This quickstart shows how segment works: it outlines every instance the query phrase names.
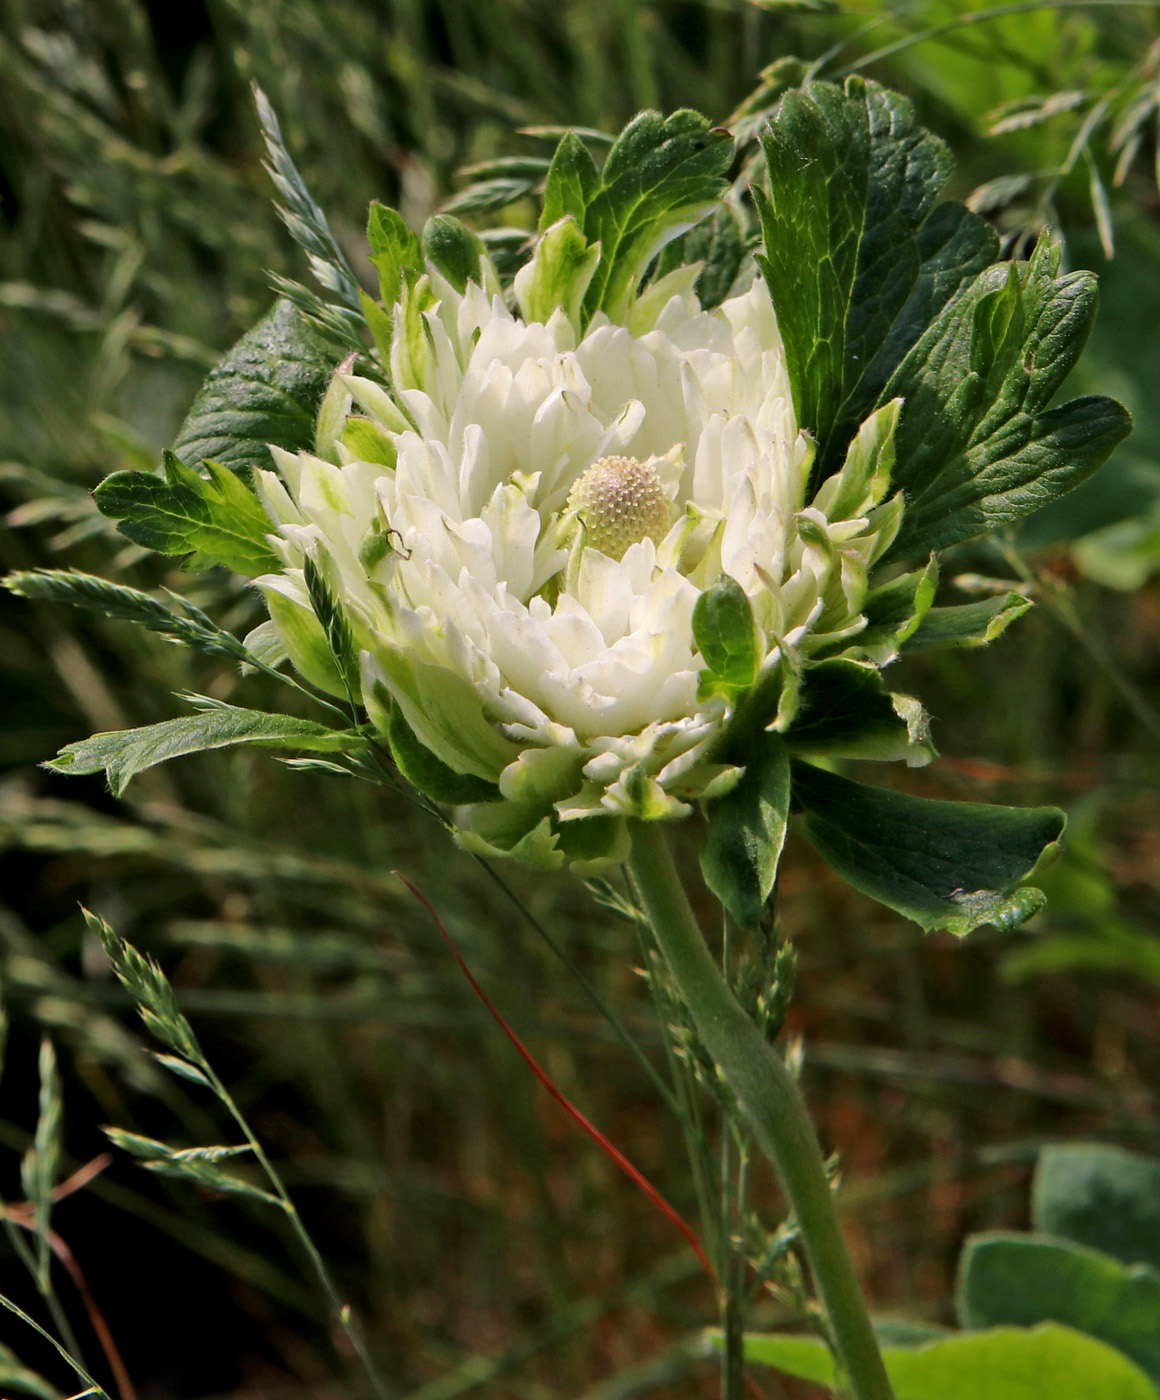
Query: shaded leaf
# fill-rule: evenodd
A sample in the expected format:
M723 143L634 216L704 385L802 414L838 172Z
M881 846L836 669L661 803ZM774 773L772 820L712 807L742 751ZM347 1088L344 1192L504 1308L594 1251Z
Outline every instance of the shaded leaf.
M949 647L977 647L991 642L1034 605L1030 599L1016 592L1009 592L979 602L949 607L932 607L923 616L914 632L902 642L901 649L905 653Z
M705 663L698 692L700 698L718 692L733 693L753 684L762 658L757 627L749 600L743 588L731 575L722 573L712 585L700 594L694 608L692 622L694 641Z
M785 745L777 734L760 729L739 746L736 761L746 764L740 780L722 797L709 800L703 805L708 828L701 856L701 869L708 886L738 923L747 928L756 926L774 883L786 832L790 794L790 767Z
M1160 1273L1160 1162L1111 1145L1090 1143L1049 1146L1040 1153L1032 1192L1032 1216L1034 1229L1063 1237L1101 1251L1128 1265L1145 1264ZM1153 1323L1160 1336L1160 1319Z
M457 773L418 740L404 718L398 705L391 705L388 711L387 734L393 759L403 776L416 788L437 802L456 805L497 800L501 794L495 784L474 775Z
M785 744L793 752L806 755L885 760L906 759L913 767L927 762L936 755L929 737L929 720L917 699L886 691L878 667L844 659L832 659L806 668L799 709L792 723L784 731Z
M799 761L793 764L793 794L804 813L806 834L817 849L842 876L862 892L914 920L927 930L944 928L960 936L987 922L1005 930L1016 926L1043 905L1039 890L1015 888L1062 833L1065 816L1055 808L1019 808L918 798L850 781Z
M164 453L164 476L130 470L113 473L98 486L93 497L102 513L117 520L120 531L135 542L165 555L189 555L185 566L193 571L220 565L250 577L282 567L265 538L273 526L257 497L233 472L211 460L204 463L209 475L203 477L181 462L172 452Z
M469 281L480 283L480 261L484 254L483 244L477 235L455 217L442 213L429 219L424 227L421 242L424 258L435 266L459 293L463 293Z

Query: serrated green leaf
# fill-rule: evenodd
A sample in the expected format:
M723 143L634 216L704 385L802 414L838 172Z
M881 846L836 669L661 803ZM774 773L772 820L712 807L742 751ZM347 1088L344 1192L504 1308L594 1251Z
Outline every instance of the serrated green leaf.
M705 663L701 676L699 697L721 691L732 693L750 686L755 680L762 657L756 625L751 605L742 587L732 576L722 573L712 585L700 594L693 611L692 628L695 643Z
M473 775L456 773L417 739L404 718L398 705L391 705L387 713L387 735L393 759L403 776L416 788L437 802L455 805L498 800L500 793L496 785Z
M602 171L600 189L588 202L582 224L588 243L601 243L602 256L585 298L585 309L589 315L602 308L615 318L623 308L634 283L665 244L697 224L715 208L725 189L724 175L732 159L733 143L729 133L712 128L701 114L683 109L666 118L653 111L642 112L625 128L610 151ZM561 206L553 217L573 210Z
M867 619L867 627L857 636L856 645L882 665L894 656L903 642L916 631L923 617L930 609L937 590L939 571L937 559L933 555L924 568L901 575L869 591L862 610Z
M176 598L185 616L174 611L150 595L79 570L42 570L10 573L0 581L7 589L21 597L64 603L101 612L111 618L133 622L207 654L222 656L241 662L259 659L250 656L244 644L212 622L205 613L184 599Z
M780 736L759 728L733 755L734 761L744 762L745 769L739 781L723 796L703 804L708 828L701 856L701 869L708 886L738 923L747 928L755 927L773 887L785 837L790 802L790 771L788 754Z
M1084 397L1058 407L1048 407L1080 354L1096 311L1096 285L1093 275L1082 271L1059 277L1060 247L1044 238L1028 262L998 265L979 275L961 297L934 319L883 391L906 401L896 440L895 484L905 490L907 505L900 532L889 554L894 558L945 548L1035 511L1090 476L1131 428L1130 416L1118 403L1104 397Z
M98 485L93 498L103 514L117 520L120 531L135 542L165 555L188 555L184 567L198 571L218 564L250 577L281 569L281 563L265 540L273 526L257 497L232 471L210 460L204 463L208 476L199 475L170 452L164 453L164 476L130 470L114 473Z
M800 425L813 433L819 442L818 473L823 478L836 470L850 436L882 396L885 383L937 311L997 256L997 238L984 221L960 205L933 206L951 165L945 145L918 125L910 103L876 84L851 77L844 90L827 83L814 83L784 95L762 140L770 182L770 197L756 190L765 250L758 260L777 310Z
M1017 926L1043 905L1040 891L1017 887L1062 833L1065 816L1055 808L1019 808L918 798L850 781L799 761L793 764L793 796L803 812L806 835L829 863L854 887L930 930L943 928L961 936L988 922L1004 930Z
M65 747L46 767L70 775L85 775L105 771L113 795L120 796L134 775L152 766L183 755L248 743L278 748L314 751L346 751L365 743L354 731L333 730L314 721L217 704L200 713L134 729L99 733Z
M917 628L901 645L901 650L906 653L950 647L977 647L991 642L1034 605L1030 599L1016 592L1009 592L979 602L949 607L932 607L923 616Z
M1109 1256L1069 1241L1017 1233L990 1232L969 1238L961 1255L957 1293L959 1317L963 1327L974 1330L1006 1325L1025 1327L1048 1321L1064 1325L1105 1342L1127 1356L1156 1381L1160 1381L1160 1275L1148 1268L1130 1268Z
M326 337L284 297L276 302L271 311L238 341L209 374L177 436L173 451L186 463L194 466L208 457L236 471L269 466L268 443L293 451L312 448L315 414L334 369L347 351Z
M368 212L367 238L370 245L370 259L378 274L381 299L386 307L392 307L398 299L403 275L408 271L419 275L423 270L423 257L418 236L410 229L397 211L377 201L371 201Z
M918 700L886 691L878 667L840 658L821 662L805 668L800 706L794 720L782 733L790 751L808 756L908 761L913 767L925 763L936 755L929 734L929 721Z
M581 303L600 259L599 245L589 245L575 219L567 214L548 228L539 240L532 258L515 276L514 286L521 313L526 321L547 322L556 307L562 308L574 324L579 320Z
M1065 1238L1107 1254L1127 1265L1147 1265L1160 1275L1160 1162L1109 1144L1080 1143L1049 1146L1040 1152L1032 1192L1032 1218L1034 1229ZM1160 1320L1153 1323L1160 1336Z
M601 180L599 172L586 146L574 132L568 131L560 140L546 175L544 202L539 224L540 233L544 233L562 218L571 215L579 227L583 228L588 207L600 188Z
M1065 1327L1048 1324L1029 1330L1006 1328L954 1336L916 1347L884 1347L882 1356L897 1400L1155 1400L1156 1392L1146 1375L1124 1356L1104 1343ZM832 1354L826 1343L815 1337L746 1335L745 1357L815 1384L833 1388L837 1382Z
M421 243L423 255L451 284L459 293L463 293L469 281L480 283L480 261L486 252L478 236L452 215L440 214L429 219L424 227Z

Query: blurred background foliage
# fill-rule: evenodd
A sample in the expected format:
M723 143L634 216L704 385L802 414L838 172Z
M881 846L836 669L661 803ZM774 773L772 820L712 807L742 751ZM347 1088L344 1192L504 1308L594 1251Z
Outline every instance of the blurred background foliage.
M1155 763L1160 717L1160 196L1157 189L1160 17L1151 5L792 5L723 0L10 0L0 10L0 477L2 568L72 565L143 587L172 586L241 634L261 618L256 598L219 572L192 578L128 544L93 508L88 491L113 469L155 466L207 368L271 303L269 272L301 277L303 264L273 210L249 83L266 89L305 177L367 284L361 227L372 196L419 222L501 157L549 150L527 127L577 125L615 131L640 106L696 106L718 121L755 122L788 81L863 71L908 93L959 158L953 191L993 217L1016 253L1050 220L1066 234L1069 261L1101 272L1104 305L1090 353L1068 391L1099 388L1126 401L1137 432L1098 478L1014 535L960 549L949 572L968 592L1015 580L1040 606L990 650L906 661L891 682L927 701L945 757L920 776L890 775L927 794L1061 803L1072 815L1066 854L1042 876L1052 904L1016 938L932 939L841 885L801 846L787 860L777 910L803 961L790 1030L804 1039L804 1083L828 1145L840 1152L857 1261L880 1309L943 1321L964 1232L1024 1222L1026 1176L1042 1141L1086 1135L1160 1152L1160 806ZM47 1030L59 1050L64 1114L61 1177L104 1150L101 1122L188 1144L222 1139L204 1094L157 1069L76 908L84 901L167 967L211 1057L281 1164L317 1240L359 1308L394 1393L414 1400L713 1395L716 1380L687 1342L713 1303L679 1239L546 1099L468 989L425 916L391 872L404 869L435 901L477 974L556 1080L690 1217L696 1208L676 1124L540 932L538 921L651 1051L660 1053L633 932L577 886L500 872L510 891L458 853L424 814L381 791L249 753L201 756L139 778L119 805L93 780L63 780L34 767L64 742L182 712L172 693L187 688L262 707L264 684L120 624L0 595L0 974L11 1025L0 1115L0 1195L21 1200L20 1162L37 1122L37 1043ZM53 1223L83 1269L142 1396L350 1394L354 1388L295 1253L260 1210L145 1176L123 1157L59 1204ZM104 1365L70 1280L61 1274L60 1301L95 1372ZM13 1254L0 1265L3 1292L47 1316ZM67 1386L54 1358L12 1323L1 1339ZM777 1188L762 1178L757 1194L776 1219ZM513 218L497 201L484 226Z

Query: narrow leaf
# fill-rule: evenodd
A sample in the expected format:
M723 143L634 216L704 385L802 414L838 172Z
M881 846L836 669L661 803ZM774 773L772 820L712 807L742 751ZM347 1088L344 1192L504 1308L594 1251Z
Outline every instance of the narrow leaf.
M179 756L247 743L285 749L343 752L361 746L364 741L353 731L334 730L315 722L286 715L261 712L228 705L216 705L210 710L135 729L99 733L66 746L46 767L71 775L85 775L105 771L113 795L120 796L133 776L150 767Z
M901 650L905 653L951 647L976 647L990 643L1033 606L1030 599L1016 592L1008 592L986 600L958 606L930 608L923 616L913 634L902 643Z
M187 555L186 568L199 571L219 564L250 577L282 567L265 538L273 526L257 498L233 472L211 460L204 463L209 476L201 476L180 461L172 452L164 453L164 478L148 472L120 471L104 479L93 495L101 513L118 520L120 531L135 542L165 555Z
M240 339L209 374L178 434L173 451L191 467L209 457L236 471L269 466L268 443L293 451L312 448L316 412L335 367L347 351L327 337L284 297Z
M804 812L806 834L818 850L846 880L864 893L914 920L927 930L944 928L960 936L987 922L1007 931L1021 923L1043 905L1040 891L1016 888L1063 832L1065 816L1055 808L1018 808L917 798L858 783L799 762L793 766L793 796Z

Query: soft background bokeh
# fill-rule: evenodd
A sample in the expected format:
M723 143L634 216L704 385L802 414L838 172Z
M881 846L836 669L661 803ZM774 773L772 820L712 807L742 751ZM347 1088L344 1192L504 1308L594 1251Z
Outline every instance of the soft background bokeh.
M1156 181L1160 19L1144 7L1007 7L999 19L954 3L822 10L715 0L9 0L0 11L0 404L0 567L70 564L146 588L168 583L241 634L261 618L257 599L225 575L187 576L127 544L87 496L108 471L155 465L207 368L270 304L269 270L301 278L304 264L275 215L248 84L267 90L302 172L358 267L367 201L380 197L418 224L458 188L457 169L492 157L551 149L520 127L565 124L615 130L641 106L694 106L726 122L771 62L796 53L833 77L855 66L909 94L959 157L952 193L973 198L1021 249L1047 216L1063 227L1070 262L1102 273L1104 309L1088 356L1068 390L1111 392L1136 413L1138 431L1097 479L1011 537L958 550L943 576L1018 578L1040 605L991 649L899 664L890 682L925 699L944 758L923 773L886 775L924 795L1060 803L1072 816L1066 857L1044 874L1050 909L1016 937L931 938L842 885L802 844L790 848L778 908L803 973L789 1028L804 1037L804 1085L828 1146L842 1153L852 1245L878 1309L947 1321L957 1250L970 1229L1026 1223L1028 1170L1042 1141L1090 1136L1160 1154L1160 790L1160 590L1160 201ZM402 868L433 898L479 977L555 1079L689 1217L696 1211L678 1127L532 923L538 919L655 1055L660 1049L634 934L576 884L502 870L515 899L391 794L249 753L200 756L139 777L118 805L96 779L64 780L33 766L71 739L179 714L182 688L262 706L265 685L120 624L0 595L0 978L11 1025L0 1103L0 1193L20 1200L19 1161L37 1117L37 1042L52 1033L64 1073L66 1171L104 1150L103 1122L188 1144L220 1141L226 1129L206 1097L156 1068L77 911L83 901L166 966L210 1056L279 1161L322 1250L359 1306L393 1392L410 1400L712 1395L717 1382L687 1343L713 1316L713 1300L682 1241L549 1102L472 994L425 916L390 872ZM300 1261L261 1212L147 1176L123 1157L55 1213L144 1397L354 1394ZM12 1320L0 1339L67 1385L50 1354ZM35 1292L13 1254L0 1258L0 1290L36 1311ZM59 1290L97 1375L106 1375L70 1283ZM756 1196L776 1221L777 1189L762 1177Z

